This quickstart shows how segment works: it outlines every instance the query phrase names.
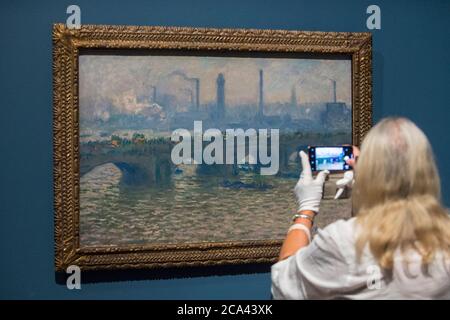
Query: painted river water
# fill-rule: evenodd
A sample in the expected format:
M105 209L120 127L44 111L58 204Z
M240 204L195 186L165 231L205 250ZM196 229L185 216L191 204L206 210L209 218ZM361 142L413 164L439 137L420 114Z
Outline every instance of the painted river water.
M272 187L267 189L233 188L223 185L223 177L203 175L199 175L187 165L182 174L174 174L171 183L160 187L126 186L120 183L122 173L114 164L108 163L97 167L82 176L80 183L80 237L82 246L145 244L154 243L217 242L221 241L283 239L297 206L293 192L296 181L294 177L282 178L270 176L266 182ZM326 183L325 198L322 202L321 211L317 218L317 227L322 227L340 218L350 217L351 205L349 200L331 200L335 190L333 178ZM241 182L252 181L252 173L241 173Z

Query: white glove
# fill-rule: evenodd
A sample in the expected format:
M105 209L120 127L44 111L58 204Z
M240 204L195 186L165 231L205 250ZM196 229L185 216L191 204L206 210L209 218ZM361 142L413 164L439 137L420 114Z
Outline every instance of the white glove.
M323 191L323 187L326 177L330 172L326 170L320 172L315 179L313 179L310 165L308 157L304 151L300 151L299 155L300 155L302 166L302 172L294 190L299 206L299 211L308 210L314 211L315 213L319 213L320 200L321 202Z
M343 178L338 180L336 183L336 185L338 189L334 198L335 199L336 199L340 198L346 188L352 188L354 180L353 178L354 176L353 171L346 171L344 174Z

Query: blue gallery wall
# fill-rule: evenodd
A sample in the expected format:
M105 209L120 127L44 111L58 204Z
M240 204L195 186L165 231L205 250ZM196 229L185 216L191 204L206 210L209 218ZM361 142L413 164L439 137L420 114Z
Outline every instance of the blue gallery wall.
M389 115L403 115L411 118L423 128L433 144L442 178L444 202L450 206L450 141L448 132L450 123L450 1L413 1L372 0L336 1L331 0L223 1L156 0L98 1L21 1L1 0L0 5L1 45L0 56L0 216L0 298L51 298L72 299L79 298L212 299L229 298L266 299L270 297L270 277L268 273L187 278L188 279L126 281L83 284L82 290L69 291L62 285L56 284L53 269L52 150L52 122L51 27L53 22L65 22L67 5L78 4L82 12L82 23L90 24L162 25L212 27L286 29L332 31L365 31L366 9L369 4L378 4L382 11L382 29L374 32L374 120Z

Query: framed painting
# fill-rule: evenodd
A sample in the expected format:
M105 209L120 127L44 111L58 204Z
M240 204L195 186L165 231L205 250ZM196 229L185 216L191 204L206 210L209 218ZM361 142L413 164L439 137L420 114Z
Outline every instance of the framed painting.
M301 170L298 152L310 145L359 144L371 125L371 35L366 33L304 32L300 31L114 26L85 25L78 29L68 29L64 24L54 24L53 32L55 265L58 272L76 264L83 269L151 268L274 262L297 205L292 191ZM317 222L319 227L351 215L350 199L334 201L335 181L340 175L335 173L326 184L325 195Z

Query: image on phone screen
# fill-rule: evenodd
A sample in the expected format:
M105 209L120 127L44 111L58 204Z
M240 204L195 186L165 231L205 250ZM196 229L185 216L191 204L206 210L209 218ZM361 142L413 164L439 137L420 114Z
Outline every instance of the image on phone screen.
M329 147L327 146L322 147L316 146L314 147L309 147L309 158L311 165L311 169L314 171L320 171L324 170L335 171L343 171L351 169L345 161L353 157L352 152L352 146L347 146Z

